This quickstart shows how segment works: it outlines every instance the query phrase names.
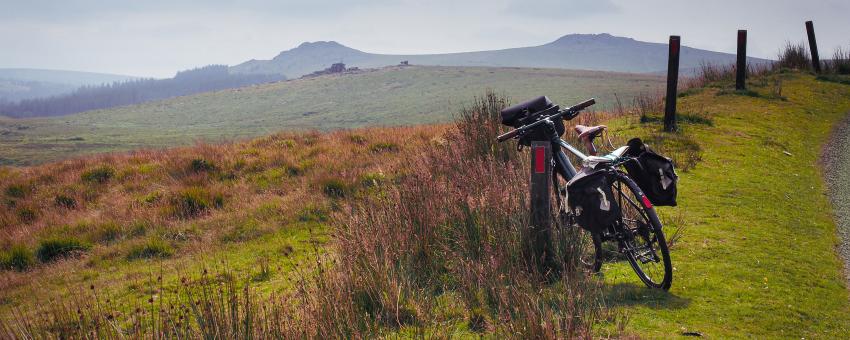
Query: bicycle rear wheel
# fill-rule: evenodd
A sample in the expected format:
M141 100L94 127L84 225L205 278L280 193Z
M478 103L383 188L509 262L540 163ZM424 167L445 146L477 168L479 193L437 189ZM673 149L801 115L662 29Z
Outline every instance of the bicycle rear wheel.
M660 221L651 205L637 185L621 171L614 178L612 185L615 198L622 212L622 216L615 226L621 235L619 241L621 252L625 254L631 266L637 275L647 287L667 290L671 287L672 279L672 266L669 251Z

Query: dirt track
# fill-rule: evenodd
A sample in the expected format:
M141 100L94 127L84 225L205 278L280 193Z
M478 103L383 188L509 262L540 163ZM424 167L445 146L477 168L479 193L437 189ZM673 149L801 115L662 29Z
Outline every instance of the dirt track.
M847 116L834 130L829 142L822 152L821 159L824 166L824 175L834 209L834 214L840 241L839 245L837 250L844 261L845 267L844 273L850 288L850 111Z

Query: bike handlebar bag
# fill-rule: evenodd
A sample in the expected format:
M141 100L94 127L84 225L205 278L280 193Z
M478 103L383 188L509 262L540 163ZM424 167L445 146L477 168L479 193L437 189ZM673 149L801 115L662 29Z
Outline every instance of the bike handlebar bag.
M558 112L559 107L552 102L547 96L542 96L514 105L500 111L502 124L516 128L538 121L541 117L556 113ZM524 145L529 145L531 140L549 141L551 137L546 134L546 130L541 128L537 131L533 131L521 138L520 143ZM562 136L566 130L562 119L557 119L553 121L558 136Z
M585 167L576 174L567 184L567 202L570 210L577 224L592 233L600 233L620 219L622 213L613 193L611 180L605 170L596 170Z
M628 149L626 154L636 160L627 162L624 165L629 175L643 191L652 204L658 206L676 206L678 176L675 170L673 162L670 158L665 157L655 152L638 138L634 138L628 142Z

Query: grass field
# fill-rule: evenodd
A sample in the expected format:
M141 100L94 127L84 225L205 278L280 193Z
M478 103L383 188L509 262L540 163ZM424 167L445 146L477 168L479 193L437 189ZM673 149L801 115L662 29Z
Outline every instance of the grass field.
M339 131L327 134L281 134L234 145L199 145L191 148L74 160L28 168L0 168L3 205L0 212L2 254L0 258L10 269L30 252L27 271L4 270L0 275L0 310L5 316L17 307L43 303L53 296L84 296L89 284L124 307L156 300L166 291L175 289L180 279L205 280L204 268L247 280L264 294L281 294L291 289L294 280L309 275L315 252L325 252L335 229L325 226L334 216L346 218L345 203L382 193L374 187L397 185L406 176L400 163L420 153L420 147L435 149L447 142L440 137L446 126ZM616 141L639 135L657 149L675 159L680 172L679 207L659 209L668 237L681 233L671 251L675 278L670 293L645 290L626 263L608 263L600 279L605 307L626 316L625 334L649 338L674 338L693 331L709 338L844 338L850 331L850 301L835 248L838 241L817 158L833 127L850 108L850 86L816 79L812 75L792 71L773 73L751 80L748 91L736 92L728 81L688 90L680 94L680 133L661 133L659 113L608 120ZM501 324L459 304L442 307L450 293L431 301L436 307L449 309L423 326L427 332L439 329L450 334L475 335L472 319L498 328ZM522 307L552 304L559 311L558 295L546 290L536 295L533 284L513 299L499 295L503 304L521 301ZM41 259L52 242L61 237L78 239L79 254L55 261ZM458 205L478 203L478 199L464 200L467 190L482 190L481 179L469 176L455 186L435 187L456 196ZM602 318L597 326L597 335L620 335L621 321ZM403 294L413 315L428 315L413 296ZM367 233L373 247L402 236L378 237ZM439 228L476 227L475 219L456 224L439 224ZM486 273L486 263L467 258L471 267ZM485 198L501 202L505 199L491 188ZM407 285L397 291L378 291L391 301ZM419 334L419 326L400 329L401 334ZM509 328L514 336L531 333L527 328ZM424 201L420 203L435 213L450 209L435 209ZM513 321L506 326L537 327ZM452 159L442 159L446 168L452 169ZM499 169L490 168L487 177L492 179Z
M818 162L821 147L827 140L834 124L842 119L850 107L850 86L815 80L814 76L790 73L770 75L749 84L750 92L734 92L731 82L689 91L681 101L680 112L703 118L683 123L681 135L660 134L658 123L642 124L634 120L612 123L620 135L642 135L664 149L697 144L702 160L693 168L680 174L679 207L660 209L669 235L681 227L684 235L673 248L674 280L670 293L648 292L635 281L628 264L609 265L605 278L611 303L629 312L628 331L650 338L671 338L687 332L698 332L710 338L845 338L850 332L850 305L840 262L835 250L838 241ZM774 90L777 79L782 83L782 97L777 97Z
M489 88L518 100L546 94L559 104L567 105L589 97L597 97L601 103L600 107L614 107L618 96L625 106L639 93L656 93L662 84L661 77L616 73L543 69L457 67L418 67L388 68L356 74L333 75L176 98L157 102L46 119L15 120L0 118L0 165L25 165L65 159L72 156L102 152L124 151L148 147L159 148L191 144L197 141L218 142L266 135L282 130L328 130L380 125L391 126L443 122L450 121L457 107Z

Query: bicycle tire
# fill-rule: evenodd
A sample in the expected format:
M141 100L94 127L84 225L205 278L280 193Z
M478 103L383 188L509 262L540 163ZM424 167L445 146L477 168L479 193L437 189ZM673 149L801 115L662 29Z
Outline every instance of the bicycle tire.
M626 256L632 268L640 279L647 287L665 290L669 290L672 284L672 266L669 251L660 221L654 209L635 182L624 173L617 171L612 182L615 198L621 209L622 215L618 223L619 231L624 233L626 238L619 240L621 249ZM663 268L656 268L658 263Z

